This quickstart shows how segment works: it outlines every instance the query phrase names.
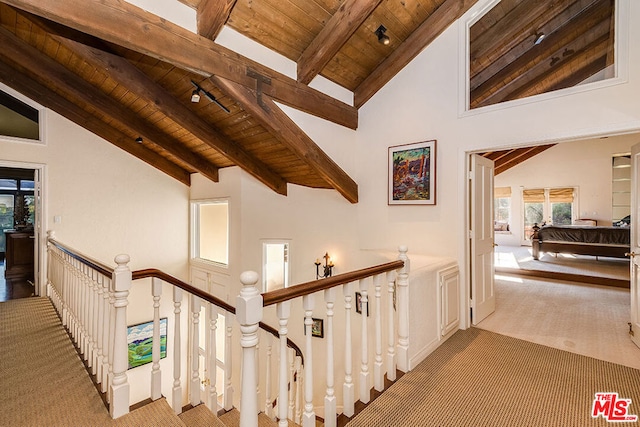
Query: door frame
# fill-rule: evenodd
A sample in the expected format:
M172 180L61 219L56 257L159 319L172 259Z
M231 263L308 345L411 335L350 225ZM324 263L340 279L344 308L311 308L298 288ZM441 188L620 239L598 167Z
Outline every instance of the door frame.
M471 305L471 288L472 284L471 271L471 245L469 235L471 224L471 208L470 204L471 190L469 179L469 173L472 155L489 151L504 150L526 146L544 145L554 143L559 143L632 134L640 134L640 120L635 122L603 127L596 129L591 129L592 133L568 133L560 138L523 142L502 146L487 146L481 149L474 149L470 151L460 151L459 168L463 175L460 190L460 206L464 206L464 214L463 229L461 235L461 252L459 257L461 268L461 281L464 285L464 289L461 293L460 308L464 314L461 318L460 329L466 329L472 326L470 313Z
M46 269L46 232L47 228L46 221L46 209L47 205L46 200L46 164L4 160L0 158L0 167L35 170L37 170L40 183L41 193L40 202L35 196L35 208L36 214L34 228L34 234L36 237L34 268L34 291L37 296L46 296L46 279L45 275Z

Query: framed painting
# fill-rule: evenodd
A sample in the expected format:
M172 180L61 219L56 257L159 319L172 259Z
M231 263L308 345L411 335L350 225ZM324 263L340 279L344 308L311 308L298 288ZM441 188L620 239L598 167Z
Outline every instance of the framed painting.
M128 360L128 370L152 362L153 334L153 321L127 326ZM160 318L160 348L161 358L166 358L167 352L167 318Z
M324 338L324 330L323 319L316 318L312 318L311 331L312 338L313 337ZM303 328L304 333L306 336L306 324Z
M388 205L408 204L429 205L436 205L436 139L422 142L390 147L388 153L388 187Z

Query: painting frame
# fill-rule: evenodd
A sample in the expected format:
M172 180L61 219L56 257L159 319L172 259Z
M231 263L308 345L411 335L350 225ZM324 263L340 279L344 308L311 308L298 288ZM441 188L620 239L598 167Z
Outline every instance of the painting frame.
M323 319L317 318L312 318L311 331L311 336L313 337L324 338L324 323ZM304 331L305 336L306 334L306 326L305 324Z
M361 314L362 314L363 310L363 307L362 296L361 292L357 291L355 294L355 307L356 313ZM366 304L366 316L368 317L370 316L369 309L369 301L367 301Z
M413 143L388 147L388 205L436 205L436 148L437 142L436 139Z
M127 326L128 362L128 369L132 369L152 362L153 324L154 326L154 320L149 321ZM167 316L159 319L160 327L160 359L167 358L167 342L168 320Z

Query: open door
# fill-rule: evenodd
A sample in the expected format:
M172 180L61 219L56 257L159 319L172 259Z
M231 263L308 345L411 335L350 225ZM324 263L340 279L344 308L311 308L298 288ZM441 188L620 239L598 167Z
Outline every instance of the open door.
M631 295L631 327L630 334L633 342L640 347L640 205L640 144L632 146L631 168L631 224L630 255L631 259L630 263Z
M494 273L494 252L493 203L494 165L493 161L476 154L472 154L470 164L470 234L469 232L471 259L471 322L475 326L495 310Z

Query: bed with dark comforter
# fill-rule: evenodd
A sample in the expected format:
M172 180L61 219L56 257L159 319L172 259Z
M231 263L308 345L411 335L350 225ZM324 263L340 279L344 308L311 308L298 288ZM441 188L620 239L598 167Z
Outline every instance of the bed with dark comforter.
M566 253L623 258L627 257L630 246L630 227L579 226L575 225L565 226L544 226L539 228L536 224L533 228L532 242L533 258L538 261L540 252L557 253Z

